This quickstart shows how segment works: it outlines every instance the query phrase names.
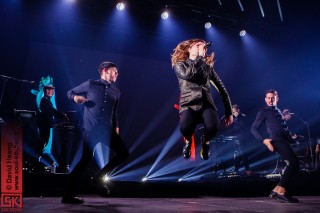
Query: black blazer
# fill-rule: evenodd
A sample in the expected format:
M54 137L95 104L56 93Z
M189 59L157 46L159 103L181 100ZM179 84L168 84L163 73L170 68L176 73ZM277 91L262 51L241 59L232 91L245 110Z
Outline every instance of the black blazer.
M41 100L40 105L40 111L41 111L38 118L38 125L40 126L51 127L53 124L54 126L54 117L63 119L65 116L63 113L54 108L50 100L50 97L48 97L44 96Z
M180 99L179 103L180 107L180 113L187 109L191 109L195 111L198 111L202 109L204 101L206 101L216 110L217 110L211 94L210 79L220 94L222 98L224 104L225 112L225 116L228 116L232 114L231 105L231 101L228 93L223 83L213 68L206 64L203 57L199 57L194 61L189 59L185 61L178 62L174 65L174 69L179 82L180 92Z

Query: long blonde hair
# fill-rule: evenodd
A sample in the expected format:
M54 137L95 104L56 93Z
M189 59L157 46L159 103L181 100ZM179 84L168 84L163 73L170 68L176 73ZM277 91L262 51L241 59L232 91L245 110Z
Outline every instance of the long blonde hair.
M206 43L203 39L193 38L195 39L191 39L180 42L175 49L174 49L172 54L171 55L171 59L172 67L179 61L185 61L189 58L189 54L188 49L198 42L201 42ZM214 52L213 52L209 55L207 55L204 57L206 62L209 66L213 67L214 63Z

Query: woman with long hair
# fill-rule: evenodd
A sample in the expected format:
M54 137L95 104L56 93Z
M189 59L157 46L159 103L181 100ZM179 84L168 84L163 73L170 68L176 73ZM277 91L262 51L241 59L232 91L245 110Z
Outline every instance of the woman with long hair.
M204 134L201 138L201 142L202 148L200 152L202 159L208 160L210 153L210 140L215 137L220 127L220 121L214 101L211 94L211 87L210 82L212 83L221 95L224 105L225 110L224 123L226 127L232 124L233 120L230 97L223 83L213 68L214 62L214 53L208 55L207 50L211 43L206 43L204 40L195 38L187 40L180 43L175 48L171 57L172 66L175 72L179 82L180 92L179 110L180 116L180 130L182 134L186 139L185 145L183 149L183 156L187 159L190 157L191 139L197 125L198 124L203 124L204 128Z

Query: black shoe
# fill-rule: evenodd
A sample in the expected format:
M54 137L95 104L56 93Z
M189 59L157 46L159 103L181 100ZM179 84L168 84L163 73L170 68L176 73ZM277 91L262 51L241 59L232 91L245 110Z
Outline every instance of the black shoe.
M190 152L191 148L191 144L192 144L190 141L186 140L185 145L183 148L183 156L185 159L189 159L191 155L191 150Z
M204 142L202 142L202 147L200 153L200 155L203 160L208 160L210 155L210 144L208 144Z
M85 202L84 201L82 198L76 196L72 196L64 195L62 198L61 203L77 204L81 204Z
M271 191L269 195L270 198L275 198L275 197L277 193L273 191Z
M275 192L274 191L274 196L273 198L282 202L289 203L299 203L299 200L285 193L284 195L281 195Z

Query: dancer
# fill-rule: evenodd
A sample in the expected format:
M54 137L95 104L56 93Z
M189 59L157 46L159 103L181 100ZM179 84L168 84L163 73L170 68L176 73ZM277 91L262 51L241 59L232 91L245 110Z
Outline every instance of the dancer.
M99 183L105 175L111 175L109 173L129 157L129 152L124 142L119 135L118 111L118 107L120 92L118 88L115 84L118 76L118 71L116 66L114 63L105 61L101 63L98 69L100 76L100 80L89 80L74 88L68 91L67 95L69 99L77 103L84 105L83 125L84 131L82 144L83 148L81 159L70 174L70 176L67 189L61 201L63 203L80 204L84 202L83 199L76 196L76 184L78 181L79 177L91 160L93 156L93 152L95 145L99 142L107 143L111 150L115 151L115 156L103 167L96 178Z
M253 124L251 128L252 133L256 139L263 142L271 152L278 152L286 164L282 177L270 194L270 197L283 202L287 202L294 203L299 202L297 199L291 196L287 193L287 188L290 181L299 170L299 163L298 159L293 150L290 144L295 142L289 132L283 116L281 112L277 107L277 105L279 98L277 91L273 89L270 89L265 92L265 101L267 106L259 111ZM270 134L270 138L263 138L259 131L263 124L265 124L268 132Z

